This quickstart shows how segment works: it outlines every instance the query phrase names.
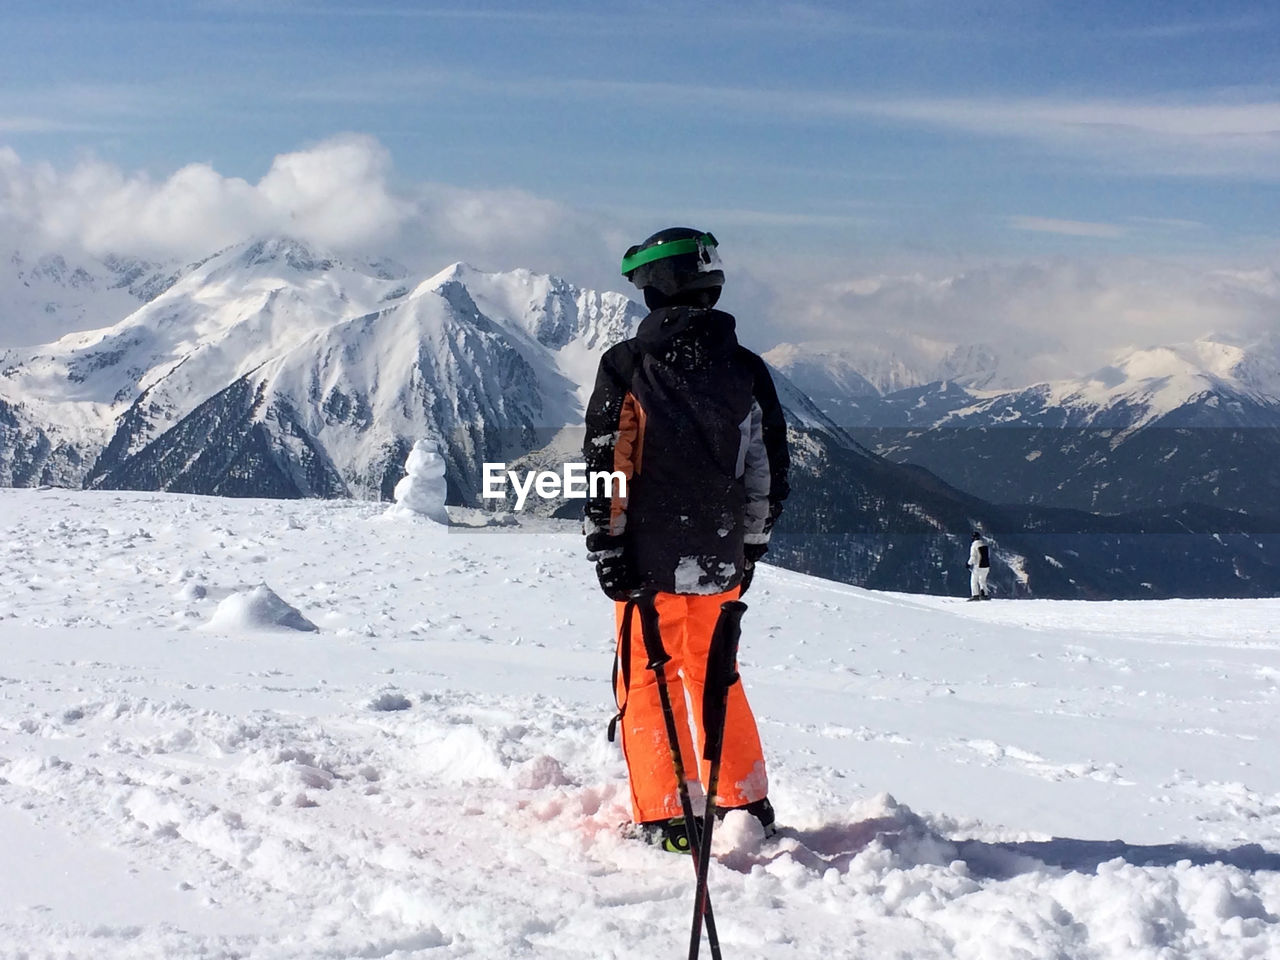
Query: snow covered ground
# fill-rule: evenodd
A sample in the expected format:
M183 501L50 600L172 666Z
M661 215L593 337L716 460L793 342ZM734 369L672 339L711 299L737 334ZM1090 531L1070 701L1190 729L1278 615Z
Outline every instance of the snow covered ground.
M449 530L425 520L388 519L375 503L237 501L152 494L0 490L0 956L8 958L673 957L684 956L693 887L689 861L619 837L627 797L620 754L606 739L613 622L570 524ZM748 597L741 667L764 737L782 835L763 842L745 815L731 813L719 834L710 883L726 958L1236 958L1280 956L1280 627L1280 600L1139 603L991 602L874 593L767 568ZM266 587L301 614L285 627Z

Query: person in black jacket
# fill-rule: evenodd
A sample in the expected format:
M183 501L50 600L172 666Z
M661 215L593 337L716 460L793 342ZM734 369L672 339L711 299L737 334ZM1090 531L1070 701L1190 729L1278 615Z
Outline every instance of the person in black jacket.
M666 667L685 757L695 757L685 714L686 689L698 722L708 646L721 603L746 593L788 492L789 459L784 417L765 361L737 343L734 317L715 308L724 280L713 235L689 228L670 228L627 250L621 272L641 290L651 311L633 337L604 353L587 411L584 451L588 471L621 472L627 479L626 496L600 494L587 500L583 527L602 590L617 603L619 676L616 690L635 821L670 850L688 848L655 679L647 669L638 622L624 624L626 601L639 589L655 590L662 636L672 660ZM758 732L741 684L734 684L728 706L718 805L749 810L772 833L774 819ZM700 799L705 794L689 763L691 793Z

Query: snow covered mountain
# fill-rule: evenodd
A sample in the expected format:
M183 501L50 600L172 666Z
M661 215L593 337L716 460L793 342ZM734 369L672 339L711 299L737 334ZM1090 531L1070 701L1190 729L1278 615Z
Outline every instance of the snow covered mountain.
M913 334L882 333L878 338L854 344L821 342L783 343L766 352L765 359L816 401L823 410L839 422L843 403L854 398L887 394L943 380L983 387L1000 380L1000 353L988 345L948 343Z
M562 280L523 271L489 274L459 263L425 279L412 279L392 263L329 257L289 238L275 237L233 247L187 267L156 296L112 326L0 354L0 485L152 490L237 496L390 498L412 445L427 438L442 448L451 503L480 506L483 462L552 468L580 459L582 419L600 352L631 333L645 311L620 294L584 291ZM1089 596L1254 595L1280 589L1280 568L1271 559L1265 538L1207 540L1214 534L1243 533L1213 517L1155 513L1112 524L1086 514L1038 514L963 492L922 469L895 464L870 452L783 375L777 385L790 425L794 464L791 499L770 556L796 569L867 585L945 593L964 592L963 550L972 526L998 535L993 587L1000 595ZM1148 534L1197 530L1198 540L1161 545L1161 563L1153 567ZM1042 542L1046 531L1094 538L1089 542ZM548 512L577 516L579 501L550 504ZM961 390L956 400L972 406L976 393Z
M12 250L7 257L0 257L0 350L11 346L40 343L72 331L109 325L159 294L178 279L181 268L175 264L161 264L130 257L108 256L100 260L67 257L57 253L31 254Z
M1179 345L1130 351L1087 378L1039 384L1019 390L984 390L944 381L874 398L848 396L833 415L862 442L895 461L921 464L961 488L997 502L1031 503L1112 513L1196 503L1254 514L1280 513L1280 479L1270 467L1280 456L1280 340L1273 336L1247 343L1216 337Z
M879 396L883 391L857 368L866 365L840 351L816 352L795 344L782 344L765 353L766 358L772 367L783 372L795 385L818 403L825 406L830 400L864 396ZM899 378L914 383L914 376L900 369L877 379L882 383L895 383Z
M389 497L412 442L430 436L444 445L457 498L470 502L478 493L480 462L512 459L569 424L582 421L584 370L602 344L624 337L643 312L622 295L578 290L562 281L525 272L487 275L461 264L414 283L381 264L349 263L317 254L296 240L274 238L226 250L191 268L177 283L107 330L71 335L49 346L0 358L0 426L7 434L0 474L9 484L52 483L241 495Z

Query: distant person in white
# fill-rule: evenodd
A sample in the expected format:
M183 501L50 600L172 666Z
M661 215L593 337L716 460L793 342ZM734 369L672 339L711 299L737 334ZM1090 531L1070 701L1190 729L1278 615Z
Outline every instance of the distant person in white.
M989 546L978 531L973 531L968 565L971 575L971 592L970 601L985 600L990 599L987 590L987 581L990 567L989 556Z

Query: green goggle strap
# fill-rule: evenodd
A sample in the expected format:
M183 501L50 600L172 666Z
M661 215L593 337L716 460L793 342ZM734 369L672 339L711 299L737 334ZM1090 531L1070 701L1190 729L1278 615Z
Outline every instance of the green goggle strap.
M655 245L625 256L621 263L621 273L625 276L641 266L657 260L684 254L699 253L706 248L714 249L717 245L712 234L704 234L700 237L672 241Z

